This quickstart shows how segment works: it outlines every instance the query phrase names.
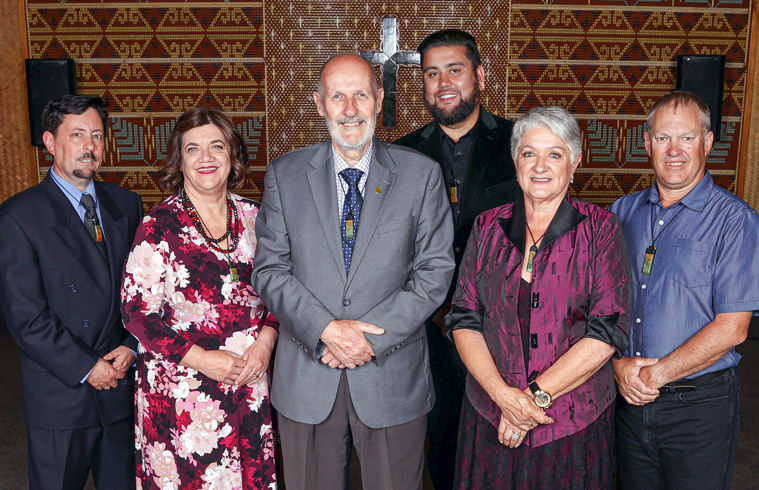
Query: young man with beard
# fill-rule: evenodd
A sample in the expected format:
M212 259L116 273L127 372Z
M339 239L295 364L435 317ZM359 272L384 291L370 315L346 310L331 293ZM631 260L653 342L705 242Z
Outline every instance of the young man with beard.
M431 33L417 48L421 56L424 101L434 120L427 125L399 139L396 143L415 149L437 161L441 166L445 179L449 204L453 214L454 232L453 246L457 268L460 263L476 216L486 210L515 200L522 195L516 181L516 173L510 150L511 122L487 112L480 104L480 94L485 88L485 73L474 36L462 30L447 29ZM442 320L456 284L455 276L444 305L427 324L431 366L437 401L428 418L428 434L431 442L428 457L429 471L436 490L446 490L452 488L459 417L464 387L465 373L454 347L446 340Z
M345 488L351 443L355 445L360 460L363 486L366 490L421 490L427 414L434 404L424 322L444 299L453 273L454 263L451 247L453 232L441 169L434 161L406 148L381 142L373 136L383 97L371 65L357 54L343 53L331 57L322 68L314 98L318 113L324 117L332 140L287 153L270 163L266 173L264 197L256 224L257 245L253 278L254 288L281 324L270 399L278 412L285 482L289 490L328 490Z

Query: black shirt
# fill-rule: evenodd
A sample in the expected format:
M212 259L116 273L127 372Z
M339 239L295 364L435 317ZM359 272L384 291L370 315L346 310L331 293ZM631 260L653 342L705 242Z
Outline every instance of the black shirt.
M440 135L442 160L441 165L448 189L448 195L451 206L454 223L457 223L460 212L460 203L463 198L463 190L468 168L472 157L476 135L480 121L478 120L474 127L465 135L460 138L458 142L454 142L442 129L439 124L437 127Z

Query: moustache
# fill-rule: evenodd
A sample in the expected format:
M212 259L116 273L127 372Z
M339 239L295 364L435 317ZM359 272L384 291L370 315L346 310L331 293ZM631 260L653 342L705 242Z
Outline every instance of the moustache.
M337 124L354 123L368 122L367 118L356 116L352 116L354 117L349 117L341 118L337 120Z
M453 94L457 95L461 95L461 91L453 87L439 90L433 95L437 98L443 95L449 95Z
M97 163L98 159L91 150L81 155L79 159L80 160L88 159L93 161Z

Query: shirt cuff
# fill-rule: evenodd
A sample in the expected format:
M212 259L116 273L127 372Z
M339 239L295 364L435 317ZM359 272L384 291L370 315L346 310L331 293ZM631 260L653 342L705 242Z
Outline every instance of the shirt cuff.
M622 329L617 326L617 321L619 317L619 313L599 317L589 316L584 337L585 338L592 338L606 343L615 348L615 352L612 357L614 359L620 359L627 348L629 344L629 339Z
M473 310L454 305L449 313L445 317L445 323L448 330L447 336L453 342L452 332L459 329L467 329L474 330L479 332L483 332L483 315Z
M93 367L84 377L80 382L80 384L85 384L87 379L94 369L94 365Z

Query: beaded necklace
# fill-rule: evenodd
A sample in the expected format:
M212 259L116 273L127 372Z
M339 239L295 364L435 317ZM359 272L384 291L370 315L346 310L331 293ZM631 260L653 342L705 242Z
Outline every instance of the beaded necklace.
M237 264L233 263L229 254L237 249L239 241L239 216L235 205L229 194L227 194L227 222L226 233L219 238L214 238L206 232L207 227L184 189L180 189L180 199L190 218L193 225L196 230L211 248L221 253L226 258L232 280L237 283L239 279ZM231 233L230 246L225 249L219 245L223 240L230 236Z

